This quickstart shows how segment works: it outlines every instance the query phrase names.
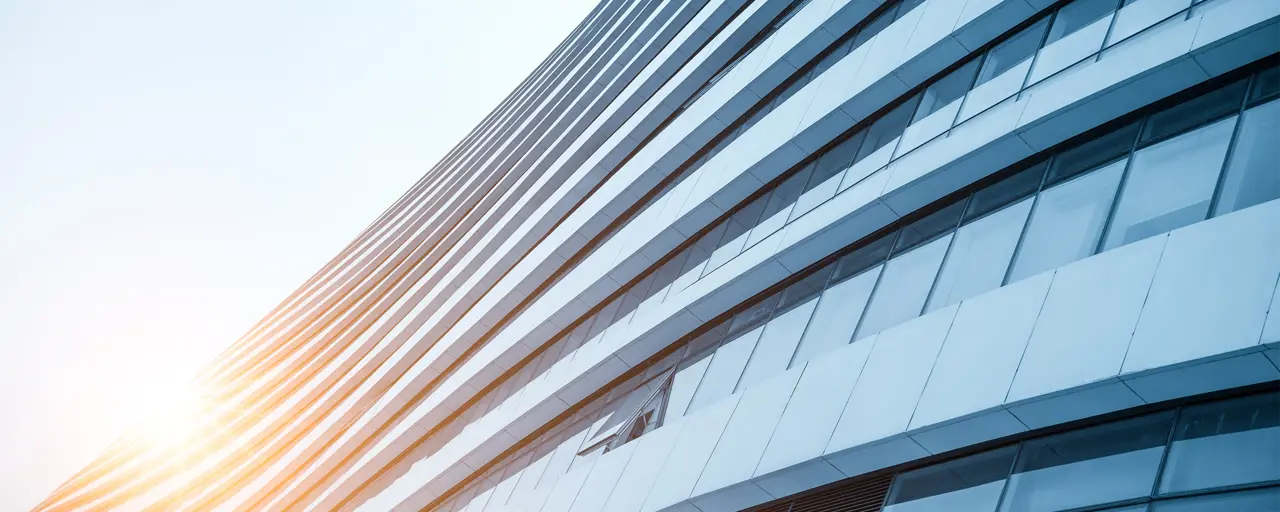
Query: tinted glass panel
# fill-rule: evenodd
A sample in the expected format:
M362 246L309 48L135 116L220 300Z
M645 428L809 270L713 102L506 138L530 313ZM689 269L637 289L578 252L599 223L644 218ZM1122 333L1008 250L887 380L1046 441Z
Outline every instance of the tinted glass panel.
M951 238L949 234L941 238L895 257L887 263L885 269L855 336L858 339L896 325L920 315Z
M1280 67L1272 67L1260 72L1255 76L1250 95L1250 99L1254 101L1272 97L1280 94Z
M1079 145L1055 155L1049 171L1048 182L1054 183L1071 177L1128 153L1132 150L1134 139L1137 134L1139 125L1135 123Z
M854 161L860 161L875 151L896 140L903 132L907 126L914 111L919 98L918 95L896 107L881 117L866 130L865 140L859 149L858 154Z
M717 348L710 358L710 363L697 388L686 413L689 414L732 393L753 350L764 328L758 328L742 335Z
M1011 282L1075 261L1093 254L1115 196L1125 162L1119 161L1092 173L1054 187L1041 193L1036 200L1030 221L1020 246L1009 278Z
M857 152L863 138L863 133L859 133L832 147L817 161L815 171L804 190L810 190L849 166Z
M1230 159L1214 214L1219 215L1242 209L1271 200L1280 198L1280 144L1276 144L1280 137L1280 102L1275 101L1249 109L1244 113L1233 148L1230 153Z
M895 246L895 251L901 251L928 240L935 236L955 229L965 208L965 201L958 201L924 217L904 227Z
M785 311L798 304L818 295L826 284L832 270L832 265L828 265L809 274L800 280L788 286L783 292L777 308L780 311Z
M1143 142L1178 132L1224 114L1237 112L1242 104L1248 81L1241 80L1228 86L1212 91L1150 116L1143 131Z
M928 304L928 312L955 303L1001 286L1005 276L1016 245L1021 235L1032 203L1032 199L1026 199L1021 202L969 224L958 230Z
M885 262L896 238L896 233L879 238L841 257L836 266L835 272L830 281L837 282L859 273L868 268Z
M1033 194L1039 187L1045 172L1046 164L1040 163L991 185L984 188L974 193L969 203L965 218L970 219L977 217Z
M1138 151L1135 155L1104 245L1104 250L1116 247L1175 229L1205 219L1235 124L1235 116L1228 119Z
M884 512L989 511L994 510L1016 454L1016 447L1005 448L935 465L899 475L894 479Z
M1162 493L1219 487L1280 479L1280 394L1266 394L1185 408L1178 421L1159 488Z
M816 297L774 318L764 327L764 331L737 386L736 390L742 390L785 370L800 340L805 327L808 323L817 302Z
M969 89L973 81L980 59L973 59L932 84L922 94L920 104L912 120L914 122L924 118L963 96Z
M1264 489L1227 493L1157 502L1152 504L1151 508L1152 512L1224 512L1229 511L1252 512L1280 512L1280 488L1272 487Z
M820 298L816 311L805 331L802 339L791 362L791 366L799 365L817 356L849 343L869 297L880 273L881 267L874 267L864 273L835 285L825 291Z
M989 51L986 56L975 83L975 87L984 83L1000 75L1033 56L1039 47L1045 30L1046 21L1041 20Z
M1025 443L999 510L1024 512L1055 511L1146 496L1150 494L1172 423L1172 411L1070 432Z
M1114 11L1117 6L1117 0L1076 0L1062 8L1055 14L1052 26L1047 37L1047 44L1058 40L1088 25Z

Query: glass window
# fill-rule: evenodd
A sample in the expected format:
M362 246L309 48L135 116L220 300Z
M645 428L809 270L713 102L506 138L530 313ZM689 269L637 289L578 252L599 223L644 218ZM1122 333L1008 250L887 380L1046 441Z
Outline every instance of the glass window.
M1256 101L1272 97L1280 94L1280 67L1272 67L1262 71L1255 75L1250 96L1250 101Z
M1028 198L1014 205L962 227L957 232L929 301L927 312L953 304L1000 286L1007 272L1014 250L1021 235L1033 200Z
M961 97L969 90L979 63L979 59L971 59L970 61L930 85L922 94L920 103L911 122L918 121L943 108Z
M974 85L975 87L987 82L1020 64L1033 56L1040 46L1046 24L1046 20L1041 20L989 51L986 55L981 69Z
M856 48L865 43L875 36L894 21L894 14L898 6L895 5L890 7L864 26L853 40L854 42L853 47Z
M691 413L732 393L747 362L763 330L762 326L727 342L716 349L691 401L686 414Z
M1024 443L1013 474L1010 478L1000 510L1024 512L1054 511L1149 496L1172 423L1172 411L1074 431Z
M854 338L858 339L896 325L920 315L952 236L949 234L932 242L895 257L888 262Z
M857 276L839 283L829 288L821 295L815 312L790 362L791 367L807 362L817 356L849 343L882 268L877 266Z
M1142 142L1164 137L1203 123L1218 116L1236 112L1240 109L1247 87L1247 80L1240 81L1204 94L1149 116L1143 131Z
M1205 219L1234 127L1236 117L1227 119L1136 152L1104 243L1104 250L1113 248L1159 234Z
M705 275L738 255L745 244L747 234L758 222L769 194L762 194L731 215L724 223L725 227L716 249L708 259L708 264L704 270L703 275Z
M1077 0L1061 8L1054 17L1052 26L1047 37L1046 44L1056 41L1081 29L1111 13L1116 9L1117 0Z
M776 292L736 313L730 322L727 336L733 336L739 333L755 327L767 320L774 310L779 300L781 293Z
M965 201L957 201L937 211L919 219L904 227L895 245L894 252L903 251L930 239L942 233L956 229L965 207Z
M1275 143L1280 139L1280 101L1275 101L1249 109L1244 113L1232 151L1214 215L1219 215L1242 209L1274 199L1280 198L1280 144Z
M1049 183L1054 183L1068 179L1082 172L1096 167L1131 152L1139 126L1137 122L1083 143L1073 148L1062 152L1054 156L1047 179Z
M974 193L969 203L965 217L966 221L981 216L1018 200L1034 194L1039 187L1045 173L1046 164L1042 162L980 190Z
M884 508L886 512L994 511L1015 456L1017 447L1011 446L1005 448L931 466L899 475L895 478Z
M818 295L827 283L832 271L832 265L827 265L809 274L800 280L791 284L783 291L777 307L777 311L785 311L798 304Z
M1026 232L1020 244L1009 278L1011 282L1075 261L1093 254L1115 196L1125 163L1122 159L1086 175L1044 191L1038 196Z
M1270 393L1185 408L1181 413L1164 469L1159 491L1165 493L1202 489L1280 479L1280 394Z
M872 153L897 139L907 127L920 95L916 95L886 113L865 130L866 134L864 142L860 147L854 162L860 161Z
M741 390L760 382L786 369L789 361L814 310L818 299L810 299L809 301L774 318L765 326L761 338L749 360L736 389Z
M821 184L826 180L842 171L850 165L863 139L865 131L856 134L829 149L817 162L815 171L805 188L806 192Z
M1257 490L1225 493L1166 501L1160 501L1153 503L1151 508L1152 512L1223 512L1227 511L1254 512L1280 512L1280 488L1273 487Z
M896 238L894 233L877 239L842 256L838 261L831 279L832 283L840 282L869 268L885 262Z

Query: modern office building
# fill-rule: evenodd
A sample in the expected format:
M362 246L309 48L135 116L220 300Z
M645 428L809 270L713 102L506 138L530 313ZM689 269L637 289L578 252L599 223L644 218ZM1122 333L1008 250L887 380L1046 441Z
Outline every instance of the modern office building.
M1280 511L1280 0L603 0L555 52L448 155L343 251L198 377L206 400L193 437L165 446L128 435L51 495L40 510L394 510L455 512L842 511Z

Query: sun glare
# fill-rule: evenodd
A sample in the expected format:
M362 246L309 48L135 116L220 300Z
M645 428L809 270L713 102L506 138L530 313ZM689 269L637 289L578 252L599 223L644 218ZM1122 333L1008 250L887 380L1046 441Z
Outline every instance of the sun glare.
M158 393L142 415L135 427L135 432L156 447L166 449L182 446L194 435L200 426L201 416L205 409L203 397L190 385L173 387Z

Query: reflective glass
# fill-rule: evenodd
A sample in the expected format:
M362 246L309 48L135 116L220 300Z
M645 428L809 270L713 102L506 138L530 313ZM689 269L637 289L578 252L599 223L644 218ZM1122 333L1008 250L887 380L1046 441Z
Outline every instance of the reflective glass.
M1031 207L1032 199L1028 198L1014 205L962 227L957 232L927 306L927 312L956 303L1000 286L1005 276Z
M1162 493L1194 490L1280 479L1280 395L1270 393L1185 408L1181 413L1158 490Z
M898 6L895 5L889 8L873 19L862 28L854 39L853 48L857 48L871 39L894 21L894 14Z
M965 216L966 220L978 217L1013 202L1033 194L1038 189L1045 173L1046 165L1042 162L986 187L974 193L969 202Z
M1262 71L1255 75L1250 94L1250 101L1256 101L1272 97L1280 94L1280 67L1272 67Z
M805 190L810 190L848 167L856 154L866 132L860 132L827 150L825 154L817 161L813 176L806 185Z
M965 201L962 200L951 204L939 210L919 219L904 227L895 245L894 252L902 251L928 240L935 236L956 229L965 208Z
M787 286L781 295L777 308L779 312L785 311L798 304L818 295L822 290L830 277L833 266L829 264L807 275L798 281Z
M877 150L896 140L906 128L916 107L919 98L919 94L909 99L883 115L866 130L865 139L859 150L854 162L860 161Z
M1037 198L1025 235L1020 243L1008 281L1012 282L1093 255L1110 210L1125 164L1123 160L1042 192Z
M1151 512L1280 512L1280 488L1273 487L1263 489L1216 494L1165 501L1158 501L1151 505Z
M815 312L790 362L791 367L807 362L817 356L849 343L882 268L877 266L857 276L839 283L829 288L821 295Z
M983 64L974 85L975 87L997 77L1032 57L1040 46L1046 25L1046 20L1041 20L989 51L983 60Z
M952 236L948 235L905 253L894 257L887 263L854 339L862 338L916 317L920 315Z
M980 59L973 59L932 84L922 94L920 103L912 120L913 123L926 117L963 96L970 89Z
M728 337L744 331L752 328L767 320L778 303L781 292L776 292L736 313L729 323Z
M1250 109L1244 113L1230 156L1214 215L1219 215L1242 209L1274 199L1280 198L1280 143L1280 101L1274 101Z
M1139 127L1139 123L1134 123L1083 143L1075 147L1062 152L1054 156L1049 170L1048 183L1055 183L1069 178L1104 163L1131 152Z
M999 510L1010 512L1049 512L1149 496L1172 423L1173 413L1171 411L1070 432L1024 443Z
M1051 43L1069 35L1114 11L1117 6L1117 0L1076 0L1061 8L1054 16L1053 23L1048 34L1046 44Z
M884 512L940 512L945 511L968 512L988 512L995 509L1016 453L1016 446L1005 448L931 466L899 475L895 478L884 508Z
M1248 82L1247 80L1241 80L1227 86L1219 88L1149 116L1145 124L1142 138L1143 142L1163 137L1203 123L1224 114L1237 112L1242 105Z
M817 303L817 299L810 300L774 318L765 325L763 333L749 361L735 390L742 390L785 370Z
M1209 211L1209 207L1236 120L1235 116L1136 152L1104 243L1104 250L1113 248L1172 230L1205 219Z
M763 330L762 326L746 333L720 346L711 356L709 365L701 380L686 412L688 414L731 394L735 388L745 366Z
M842 281L867 269L885 262L896 238L896 233L883 236L844 255L838 261L831 279L833 283Z

